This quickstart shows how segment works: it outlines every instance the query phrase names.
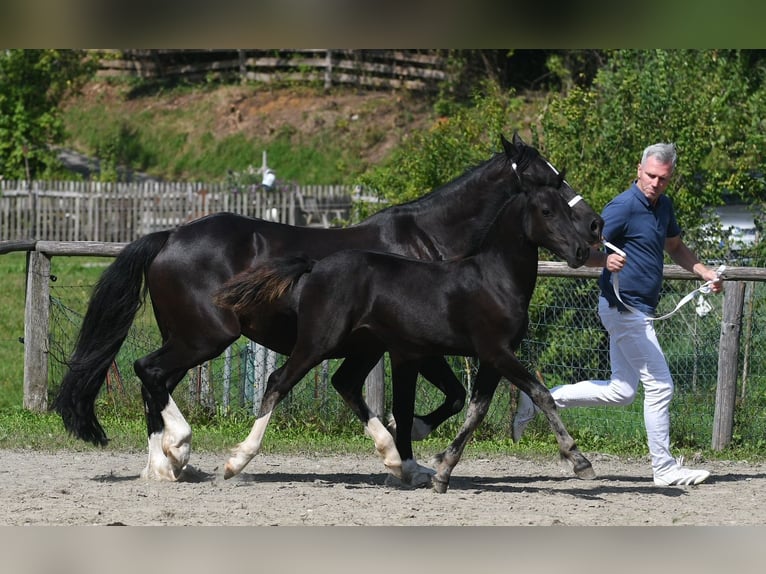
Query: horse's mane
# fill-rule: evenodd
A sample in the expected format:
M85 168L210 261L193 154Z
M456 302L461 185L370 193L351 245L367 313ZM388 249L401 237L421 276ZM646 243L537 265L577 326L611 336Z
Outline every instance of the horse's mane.
M429 204L440 204L444 202L444 197L456 192L466 186L473 185L479 185L481 179L494 179L498 173L503 173L509 166L509 159L504 152L495 152L492 157L466 169L461 175L421 196L405 202L387 207L373 216L393 210L404 212L413 211L422 211L429 208ZM474 184L473 180L477 180Z

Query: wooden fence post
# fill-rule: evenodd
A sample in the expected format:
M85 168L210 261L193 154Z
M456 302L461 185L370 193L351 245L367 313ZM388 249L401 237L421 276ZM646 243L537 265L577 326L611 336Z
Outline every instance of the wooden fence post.
M24 352L23 405L27 410L43 412L47 410L49 307L51 260L47 254L37 251L30 251L28 255L26 296L25 309Z
M381 357L380 361L373 368L368 375L365 382L366 401L372 412L382 419L385 411L385 357Z
M719 358L715 408L713 424L712 449L718 451L722 450L730 444L732 438L734 417L740 336L744 299L745 283L741 281L724 282L725 295L723 307L723 315L719 348Z

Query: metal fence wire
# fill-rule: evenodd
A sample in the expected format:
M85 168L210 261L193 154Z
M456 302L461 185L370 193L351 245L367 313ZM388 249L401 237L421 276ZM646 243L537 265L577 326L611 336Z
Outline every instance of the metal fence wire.
M597 316L598 287L593 278L540 277L530 309L529 331L517 354L531 372L539 371L548 387L587 379L609 379L608 338ZM671 439L674 445L697 449L707 449L711 443L715 402L723 297L709 295L691 302L670 318L656 323L656 329L674 377L675 395L671 405ZM190 371L173 394L177 404L188 417L250 415L257 411L268 374L284 362L285 358L241 338L219 357ZM748 281L745 292L733 445L763 446L766 435L766 354L761 343L766 335L763 283ZM329 433L360 432L359 423L331 386L330 378L339 361L326 361L307 375L278 407L272 420L296 424L313 423ZM589 444L645 444L641 385L634 404L622 407L574 408L561 411L563 420L574 437ZM156 349L161 342L148 304L136 321L110 372L98 408L121 410L134 407L141 413L140 384L132 369L134 360ZM74 343L90 292L90 286L68 286L55 283L51 285L51 317L49 391L55 393ZM510 437L510 422L516 406L518 391L503 378L498 388L489 413L476 435L485 438ZM659 313L670 311L681 298L699 284L686 280L665 280ZM424 380L418 380L416 411L426 413L440 404L443 395ZM451 357L454 371L469 391L478 365L473 358ZM437 431L446 438L452 438L464 419L464 411ZM527 431L541 435L551 434L543 417L536 418ZM386 385L386 410L391 411L390 385ZM387 364L386 377L391 375Z

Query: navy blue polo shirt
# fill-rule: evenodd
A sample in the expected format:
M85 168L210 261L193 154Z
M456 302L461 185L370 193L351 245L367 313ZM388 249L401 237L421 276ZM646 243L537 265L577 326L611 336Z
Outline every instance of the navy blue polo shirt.
M658 199L656 205L651 204L634 182L632 186L617 196L605 206L602 215L604 221L603 238L626 252L626 263L619 275L619 286L620 296L625 303L649 315L653 315L657 306L663 279L664 247L667 238L680 235L681 231L675 216L672 200L663 193ZM604 268L599 280L600 292L609 302L611 306L617 305L621 310L625 310L615 296L611 281L611 272Z

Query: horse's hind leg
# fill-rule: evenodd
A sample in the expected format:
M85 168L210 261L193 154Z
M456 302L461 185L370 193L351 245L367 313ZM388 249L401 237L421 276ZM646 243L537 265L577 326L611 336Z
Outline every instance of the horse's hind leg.
M393 437L376 413L372 412L362 396L362 389L367 375L377 363L382 355L380 351L373 351L365 354L357 354L346 357L333 375L331 381L333 386L356 415L365 426L365 431L374 441L376 450L390 473L398 478L403 479L402 470L402 459L396 447Z
M308 358L304 360L299 360L299 355L295 349L293 353L283 366L272 372L269 377L256 421L246 439L233 448L231 453L224 466L224 478L228 479L239 474L250 461L257 455L260 450L265 432L274 409L296 384L316 365L320 363L321 359Z
M412 450L412 441L411 437L415 399L415 394L418 370L415 362L401 362L395 353L390 353L392 366L393 408L392 407L394 419L403 422L397 426L395 439L397 448L402 460L402 474L401 479L405 484L415 487L425 486L430 483L434 471L417 463Z
M432 484L434 491L444 494L447 490L452 471L459 461L467 443L480 423L484 420L497 386L501 377L499 373L489 366L483 365L479 368L466 414L465 421L458 434L449 446L441 453L437 454L434 458L436 465L436 474L432 478Z
M427 436L447 419L461 411L465 405L466 391L461 383L444 357L435 357L420 361L418 369L425 378L445 395L443 403L429 414L421 416L415 414L411 436L411 440L421 440Z
M181 413L170 394L189 368L215 357L237 338L221 332L215 340L208 340L206 345L194 344L176 338L168 340L160 349L134 362L134 370L141 380L147 425L149 456L142 477L160 480L177 480L189 460L191 445L191 428Z
M170 393L177 384L184 377L185 370L172 377L167 399L167 404L160 413L160 421L156 420L156 415L152 414L153 410L150 406L153 401L146 387L142 387L142 393L146 407L148 438L148 457L146 466L141 473L141 478L176 481L183 470L187 466L191 453L191 443L192 429L179 410Z

